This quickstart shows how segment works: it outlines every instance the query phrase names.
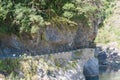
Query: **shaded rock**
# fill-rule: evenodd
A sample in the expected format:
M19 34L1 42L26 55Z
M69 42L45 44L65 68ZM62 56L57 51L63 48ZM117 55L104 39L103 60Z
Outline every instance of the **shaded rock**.
M119 49L118 49L114 47L109 47L105 48L102 48L105 50L98 53L99 55L98 54L99 64L100 74L104 73L105 72L110 72L115 71L115 72L120 70L120 57L119 53L120 53Z
M60 38L62 38L61 35L61 33L60 35L57 29L53 29L48 27L46 29L46 40L52 42L56 42L54 43L62 41L62 39Z
M11 49L6 47L6 48L3 49L3 53L6 54L10 54L11 53Z
M94 44L94 40L96 36L97 32L97 28L98 26L97 22L94 23L96 23L93 28L92 26L91 28L86 26L85 27L83 23L78 22L78 26L75 27L77 28L65 28L67 27L71 27L68 25L69 26L61 25L56 25L53 27L52 25L48 26L46 26L46 28L42 30L38 33L34 34L35 35L31 34L23 33L18 37L14 34L8 35L9 34L4 34L0 36L0 46L1 46L0 48L4 48L6 47L10 49L11 48L17 49L22 51L28 49L32 51L34 51L44 53L49 53L50 51L54 52L63 51L67 51L75 49L84 48L92 47L96 46ZM15 53L14 51L11 52Z
M84 65L83 72L85 76L95 76L99 75L99 69L98 60L96 58L92 58L88 60Z
M107 55L105 51L101 51L101 53L100 51L97 57L99 61L99 64L106 64L107 60L106 62L107 56Z
M0 53L7 55L11 54L15 54L22 53L24 50L25 52L25 48L23 44L23 42L22 44L20 40L16 35L12 34L13 35L3 34L5 35L1 35L0 38Z
M98 47L95 48L95 54L94 52L95 57L97 57L100 51L101 53L102 49L102 48L98 46Z

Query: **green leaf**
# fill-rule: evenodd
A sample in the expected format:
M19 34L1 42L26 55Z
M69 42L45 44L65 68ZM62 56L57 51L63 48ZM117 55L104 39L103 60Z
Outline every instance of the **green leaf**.
M75 9L75 5L71 3L66 3L63 7L64 10L74 10Z
M63 16L69 19L73 17L74 15L74 13L69 11L65 11L63 14Z

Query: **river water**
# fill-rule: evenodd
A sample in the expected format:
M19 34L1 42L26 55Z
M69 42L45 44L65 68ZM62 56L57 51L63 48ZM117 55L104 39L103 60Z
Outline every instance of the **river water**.
M101 78L98 80L120 80L120 71L116 72L109 72L111 73L108 72L104 73L99 76Z

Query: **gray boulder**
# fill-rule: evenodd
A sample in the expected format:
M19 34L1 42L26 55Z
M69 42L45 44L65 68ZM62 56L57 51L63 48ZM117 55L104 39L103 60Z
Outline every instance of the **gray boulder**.
M88 60L84 65L83 72L85 76L95 76L99 75L99 67L98 60L96 58L92 58Z
M107 63L107 53L104 51L100 51L102 52L99 52L97 57L99 61L99 64L102 65L106 65Z

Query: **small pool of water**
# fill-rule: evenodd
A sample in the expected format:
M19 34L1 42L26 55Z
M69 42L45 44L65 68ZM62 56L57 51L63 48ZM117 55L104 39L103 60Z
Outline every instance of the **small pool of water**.
M116 72L109 72L111 73L108 72L104 73L99 76L100 79L98 80L120 80L120 71Z

